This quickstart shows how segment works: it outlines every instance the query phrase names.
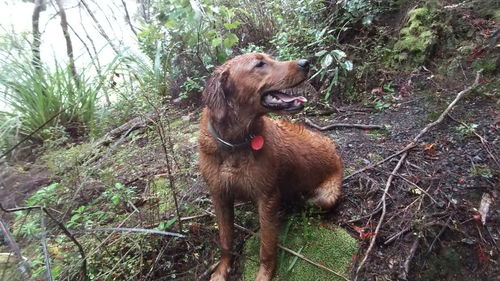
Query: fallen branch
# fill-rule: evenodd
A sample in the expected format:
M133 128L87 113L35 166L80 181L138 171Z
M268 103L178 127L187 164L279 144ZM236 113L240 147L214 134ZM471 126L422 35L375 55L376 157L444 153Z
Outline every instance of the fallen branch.
M385 189L381 199L382 205L382 212L380 218L378 222L369 246L366 252L364 257L360 263L356 271L356 276L354 280L357 280L357 277L360 271L367 259L374 245L383 221L385 217L386 213L386 197L388 193L389 188L391 185L394 177L404 161L408 154L407 150L401 157L396 166L393 170L386 183Z
M472 90L478 86L480 77L483 70L482 69L477 72L475 80L473 84L465 89L458 93L455 98L434 122L430 123L416 135L413 139L402 151L406 151L402 155L397 164L391 173L386 183L385 189L381 199L382 205L382 213L380 217L373 236L371 239L370 244L366 252L364 257L360 263L356 271L356 275L355 280L357 280L358 275L360 271L367 259L374 245L380 229L386 214L386 197L394 177L402 165L402 164L408 155L409 148L415 146L421 137L433 127L442 122L444 118L451 110L455 105L464 95Z
M123 232L134 233L132 232L139 233L154 234L166 236L172 236L174 237L185 238L186 236L182 234L171 232L162 231L153 229L131 228L96 228L94 229L84 229L81 231L86 232Z
M278 248L279 248L303 260L315 266L333 274L347 281L349 281L349 279L342 275L327 267L323 265L313 261L303 255L292 250L279 244L278 243ZM254 236L258 234L242 226L235 223L234 226L238 229ZM211 212L207 211L204 212L206 212L211 216L216 217L214 216L216 215Z
M340 123L332 124L325 126L320 126L311 121L310 119L306 118L305 120L305 124L309 125L309 126L321 131L323 131L330 130L334 128L349 128L370 129L386 129L386 127L382 125L376 125L358 124Z

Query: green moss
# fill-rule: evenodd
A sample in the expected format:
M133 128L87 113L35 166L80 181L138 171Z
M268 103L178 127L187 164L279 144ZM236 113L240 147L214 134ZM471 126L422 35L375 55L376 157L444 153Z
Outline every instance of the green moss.
M492 17L495 21L500 21L500 9L495 9L497 10L494 10Z
M289 219L281 233L280 240L282 245L302 254L312 260L324 265L341 274L348 276L348 270L352 260L353 255L357 252L358 244L356 240L349 235L344 229L336 227L325 227L316 222L292 217ZM326 271L308 263L286 252L280 250L278 254L278 268L274 280L301 281L319 280L323 281L338 280L342 279ZM253 237L246 242L244 251L243 280L254 280L256 274L259 266L259 259L258 255L260 242L257 237Z
M393 58L396 65L405 65L412 67L423 64L430 55L437 42L437 33L435 30L435 19L438 12L436 5L434 5L427 3L424 6L412 9L407 16L408 20L404 27L400 31L400 39L395 43L394 48L395 53Z

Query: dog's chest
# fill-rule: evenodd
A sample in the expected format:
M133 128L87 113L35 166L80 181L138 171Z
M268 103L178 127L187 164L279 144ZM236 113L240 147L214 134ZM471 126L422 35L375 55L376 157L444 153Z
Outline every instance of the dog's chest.
M271 170L270 163L254 154L244 155L230 155L222 160L219 165L219 179L223 185L231 189L237 189L247 193L257 186L261 186L270 181L269 171Z

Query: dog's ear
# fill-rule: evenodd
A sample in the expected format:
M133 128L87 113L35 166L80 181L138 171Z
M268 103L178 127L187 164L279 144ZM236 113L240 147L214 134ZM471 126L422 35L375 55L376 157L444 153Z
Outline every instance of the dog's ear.
M205 104L211 111L216 121L221 121L226 115L228 108L228 97L230 93L229 85L228 81L229 73L229 69L222 69L220 68L215 70L213 74L206 83L202 96L203 100Z

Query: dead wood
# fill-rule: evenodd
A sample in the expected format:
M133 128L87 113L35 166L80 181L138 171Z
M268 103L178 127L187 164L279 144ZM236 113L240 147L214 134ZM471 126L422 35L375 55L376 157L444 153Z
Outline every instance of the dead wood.
M359 124L341 123L337 123L324 126L320 126L311 121L310 119L306 118L305 120L305 124L309 125L309 126L321 131L332 130L330 129L339 128L350 128L369 129L385 129L386 127L382 125Z

